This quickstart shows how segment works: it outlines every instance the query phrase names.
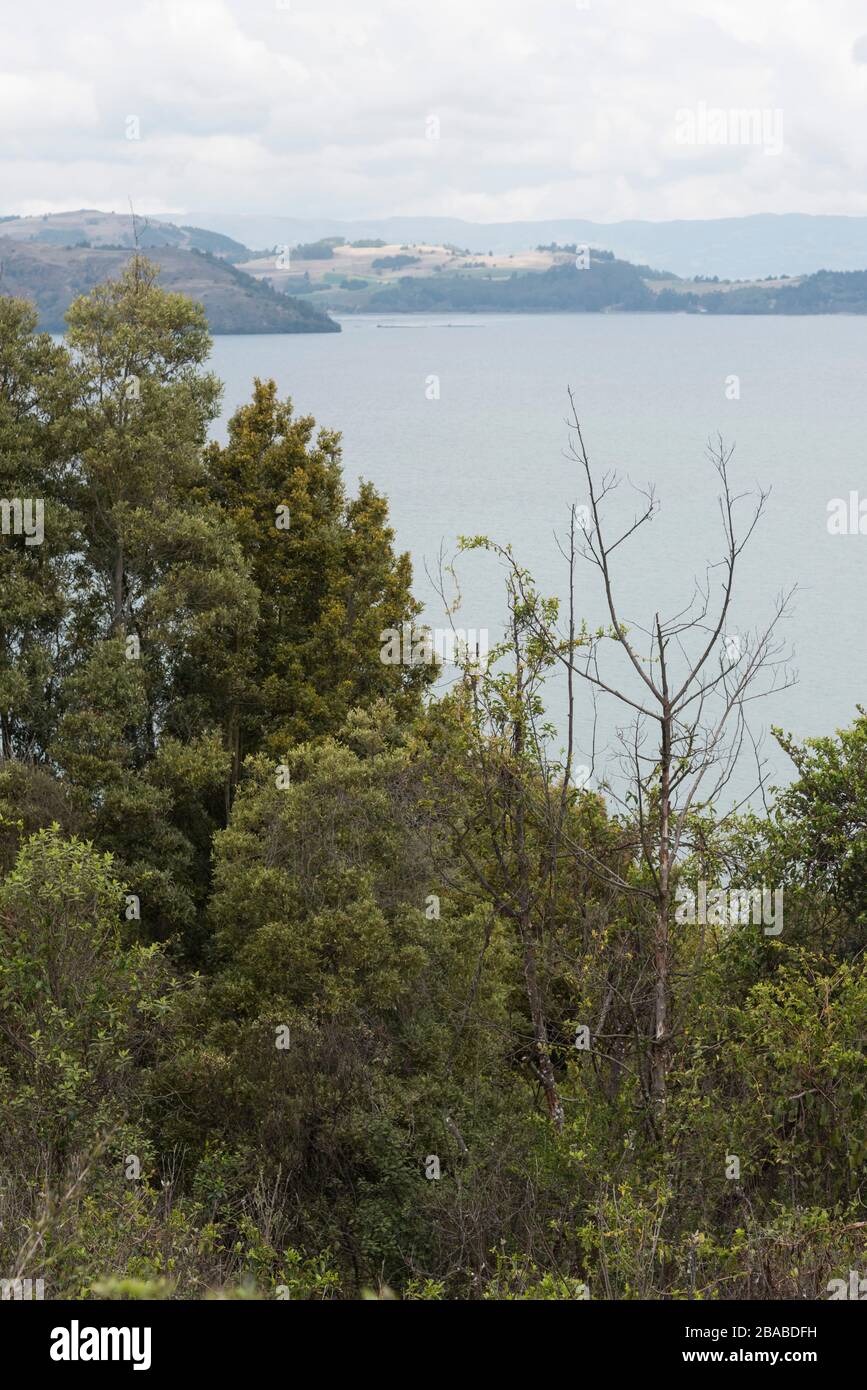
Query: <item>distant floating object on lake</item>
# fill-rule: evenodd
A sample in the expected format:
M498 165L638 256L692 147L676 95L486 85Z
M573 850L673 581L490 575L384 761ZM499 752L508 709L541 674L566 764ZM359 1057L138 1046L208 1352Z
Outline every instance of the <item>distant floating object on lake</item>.
M377 323L377 328L438 328L471 329L483 328L485 324L468 323L464 324L460 323L455 324L450 322L445 324L435 323L417 323L411 322L403 323L399 322L397 323Z

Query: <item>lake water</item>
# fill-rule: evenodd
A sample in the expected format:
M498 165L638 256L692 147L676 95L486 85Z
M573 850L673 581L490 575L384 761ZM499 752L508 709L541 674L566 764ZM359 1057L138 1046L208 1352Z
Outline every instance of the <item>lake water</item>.
M442 544L451 555L458 535L484 533L511 544L544 593L564 593L564 567L554 537L567 529L569 503L587 500L583 480L565 457L569 385L576 395L586 443L597 472L615 468L624 481L610 501L610 517L629 524L637 502L627 480L655 483L662 510L650 526L615 553L622 617L646 628L656 612L673 615L690 599L694 579L722 554L716 478L706 458L707 442L719 434L735 448L730 474L738 490L771 487L764 519L741 560L730 631L748 632L767 620L779 591L798 585L791 616L780 632L794 650L798 684L754 705L751 718L755 733L778 724L800 736L821 735L849 723L867 694L867 642L864 625L867 535L833 536L827 531L827 502L855 491L867 498L867 317L776 318L588 315L346 318L341 335L223 337L216 339L212 364L225 383L225 415L249 397L253 376L273 377L301 412L343 432L346 482L368 477L387 495L398 546L412 553L416 592L433 627L445 626L441 605L424 568L434 567ZM459 561L463 602L456 625L500 634L505 610L502 574L491 557L471 556ZM605 617L595 570L579 568L578 609L592 623ZM585 692L579 692L581 749L589 757L593 712ZM789 761L767 740L772 780L786 780ZM617 720L603 705L597 743L609 744ZM752 778L746 766L733 784L740 795ZM551 691L554 714L562 710L561 696Z

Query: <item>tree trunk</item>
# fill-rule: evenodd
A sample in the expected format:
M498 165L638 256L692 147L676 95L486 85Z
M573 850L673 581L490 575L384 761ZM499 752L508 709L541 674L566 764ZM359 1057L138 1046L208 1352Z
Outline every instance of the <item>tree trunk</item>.
M531 918L531 875L526 843L526 836L524 792L519 771L524 749L524 728L522 718L516 713L512 730L512 742L516 768L512 780L515 801L513 814L519 902L519 927L522 945L524 973L533 1029L537 1069L545 1095L549 1116L559 1132L563 1127L563 1107L558 1095L537 968L534 933ZM519 658L516 667L517 708L520 709L523 696L523 667Z
M225 786L225 806L226 822L228 822L235 793L240 780L241 764L241 744L240 711L236 703L231 709L227 737L229 760L229 766Z
M669 925L671 890L670 885L671 714L666 702L661 719L659 851L657 905L654 938L654 1034L651 1052L651 1096L658 1105L664 1105L666 1098L669 1043L669 974L670 960Z
M123 545L119 542L115 558L112 632L114 636L123 636L125 631L124 616L124 583L125 573Z
M536 968L535 944L527 929L522 927L524 973L533 1027L537 1069L543 1089L550 1118L558 1130L562 1132L564 1115L558 1092L551 1058L549 1041Z
M9 718L5 710L0 717L0 757L4 761L10 761L12 758L12 750L11 727Z

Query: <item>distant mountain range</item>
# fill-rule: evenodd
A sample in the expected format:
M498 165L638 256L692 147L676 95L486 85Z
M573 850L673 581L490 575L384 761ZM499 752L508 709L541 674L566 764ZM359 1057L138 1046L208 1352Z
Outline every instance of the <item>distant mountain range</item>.
M849 268L750 277L721 277L706 265L689 279L672 270L668 251L660 251L655 263L637 263L593 244L586 232L593 224L510 224L542 237L555 225L584 228L585 240L537 242L531 250L497 251L491 226L474 249L472 224L433 219L459 237L457 242L388 241L372 234L378 229L394 235L425 219L390 219L385 224L342 224L364 233L349 243L340 232L304 241L320 223L284 225L283 253L255 251L228 233L146 217L82 210L50 216L0 218L0 293L31 298L39 308L41 327L60 332L71 300L118 272L137 246L160 264L162 285L202 303L215 334L319 333L340 331L330 313L531 312L678 312L720 314L867 314L867 273L853 250ZM656 230L697 229L750 226L757 236L759 223L790 227L788 245L798 238L791 218L753 218L713 223L656 224ZM867 219L795 218L814 229L828 223L867 226ZM259 219L250 219L251 242L265 230Z
M516 222L479 223L444 217L394 217L346 221L213 212L199 214L197 220L249 246L263 248L314 241L322 237L379 238L390 244L410 242L451 243L475 252L514 253L542 244L579 242L610 250L620 259L657 266L683 276L703 275L731 279L754 279L780 275L799 276L822 270L867 270L867 217L793 214L765 214L735 218L654 222L636 220L604 223L582 219L556 219Z

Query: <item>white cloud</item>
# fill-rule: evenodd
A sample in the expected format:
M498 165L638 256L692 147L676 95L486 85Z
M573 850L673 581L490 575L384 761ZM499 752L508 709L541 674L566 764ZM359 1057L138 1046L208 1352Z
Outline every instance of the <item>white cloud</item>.
M863 6L859 0L792 0L669 0L656 8L641 0L593 0L586 11L569 0L448 0L409 6L401 0L293 0L287 9L270 0L153 0L131 7L100 0L44 0L37 11L19 6L6 17L0 99L4 143L0 161L0 212L16 212L40 202L45 207L136 205L150 211L202 209L334 217L426 213L497 219L533 217L702 217L763 211L867 212L867 156L862 137L867 90ZM676 110L699 105L782 110L786 145L779 159L753 147L678 146L674 136ZM432 113L440 119L440 142L425 140L425 122ZM126 139L130 114L140 119L140 141Z
M43 136L49 132L65 142L70 136L95 128L98 120L97 106L90 85L61 71L43 69L38 71L0 72L0 128L3 132L4 142L25 140L31 135Z

